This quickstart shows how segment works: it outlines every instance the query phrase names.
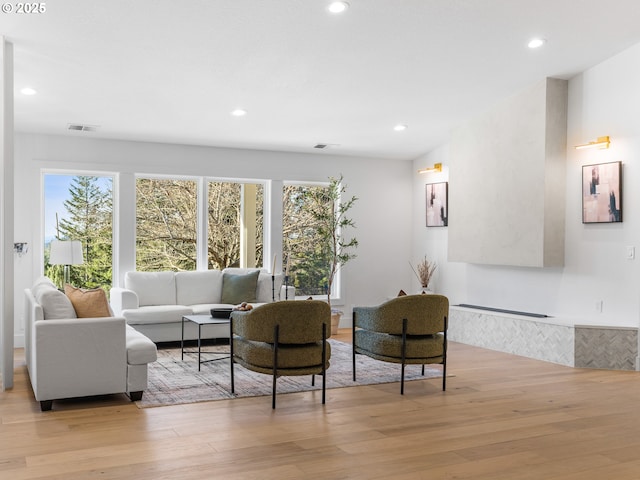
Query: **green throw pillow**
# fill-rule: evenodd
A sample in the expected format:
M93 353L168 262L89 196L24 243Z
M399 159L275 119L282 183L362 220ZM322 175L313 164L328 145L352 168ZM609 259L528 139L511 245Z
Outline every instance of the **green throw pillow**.
M223 273L223 280L221 302L224 304L239 304L243 302L256 302L256 293L259 270L246 274L233 274L226 272Z

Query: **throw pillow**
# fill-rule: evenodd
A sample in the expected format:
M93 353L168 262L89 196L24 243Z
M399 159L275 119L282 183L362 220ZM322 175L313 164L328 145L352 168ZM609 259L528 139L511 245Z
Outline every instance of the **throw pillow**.
M71 302L78 318L108 317L112 315L110 310L105 291L100 288L86 290L74 287L67 284L65 287L65 293Z
M36 297L37 302L41 305L43 313L44 320L59 319L68 319L77 318L77 316L73 306L68 297L63 293L51 285L50 287L40 289Z
M51 288L58 289L48 277L42 276L34 282L33 286L31 287L31 291L33 295L37 298L39 292L45 289Z
M398 297L402 296L406 296L407 295L405 291L401 289L398 294Z
M256 291L259 273L259 270L245 274L233 274L226 272L223 273L223 279L221 301L224 304L239 304L243 302L256 302Z

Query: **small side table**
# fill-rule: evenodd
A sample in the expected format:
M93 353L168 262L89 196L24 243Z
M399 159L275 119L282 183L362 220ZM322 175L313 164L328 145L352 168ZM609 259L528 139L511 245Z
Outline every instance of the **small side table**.
M221 357L202 361L201 358L201 337L202 327L205 325L229 325L230 321L228 318L214 318L209 315L188 315L182 317L181 355L181 360L184 360L184 329L185 321L189 321L198 325L198 332L197 343L198 347L197 351L198 355L198 371L200 371L202 363L229 358L229 355L225 353L209 352L203 352L218 355L225 355ZM185 352L189 354L193 352Z

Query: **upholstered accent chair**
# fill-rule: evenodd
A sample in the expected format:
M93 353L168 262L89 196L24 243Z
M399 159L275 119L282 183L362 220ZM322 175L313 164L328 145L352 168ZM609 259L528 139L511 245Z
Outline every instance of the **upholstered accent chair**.
M234 367L236 363L252 371L273 375L272 408L276 407L276 380L280 376L312 375L312 385L314 385L316 374L322 375L322 403L325 404L326 377L331 351L327 340L330 335L330 309L326 302L310 300L303 301L281 301L262 305L248 311L233 311L230 320L230 350L231 392L235 394Z
M443 364L442 389L446 391L447 329L449 303L447 297L440 295L422 294L398 297L374 307L353 307L353 338L352 346L353 380L356 381L356 354L363 354L378 360L401 364L401 394L404 394L404 376L406 364L421 364L423 376L425 364Z

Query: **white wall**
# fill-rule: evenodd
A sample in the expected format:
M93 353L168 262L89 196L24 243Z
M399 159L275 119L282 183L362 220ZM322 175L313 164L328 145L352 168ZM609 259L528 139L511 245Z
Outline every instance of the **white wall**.
M135 221L132 215L135 200L133 179L135 173L189 175L249 179L262 179L279 181L327 181L328 177L343 174L348 195L356 195L359 199L352 211L357 228L353 233L359 239L358 257L344 267L344 305L338 307L344 311L343 323L348 323L352 306L378 304L409 284L411 272L407 263L411 249L411 189L412 163L366 158L355 158L324 154L302 154L147 143L88 139L75 136L47 136L21 133L16 135L15 241L29 242L29 254L16 259L15 284L15 326L16 344L21 345L24 329L23 292L41 273L42 244L41 173L43 169L117 173L121 192L118 210L121 214L119 238L132 238ZM120 244L120 276L134 264L133 250ZM278 262L283 258L278 251Z
M443 173L426 176L414 175L414 257L418 258L425 254L439 263L435 287L438 292L450 296L451 303L466 303L574 318L580 322L617 326L638 326L640 301L640 259L626 260L627 246L635 246L640 255L640 218L638 214L640 183L640 124L638 117L640 106L640 43L577 76L569 82L565 247L565 266L556 268L520 268L487 266L447 262L447 228L424 228L424 184L436 181L447 181L450 163L449 146L445 145L414 161L414 171L437 162L444 163ZM581 182L581 166L619 160L623 162L623 223L582 225ZM604 135L611 135L611 147L607 150L574 150L573 145L585 143ZM597 311L596 306L602 300L602 312ZM450 209L450 219L455 218L456 212ZM449 190L457 186L449 184Z

